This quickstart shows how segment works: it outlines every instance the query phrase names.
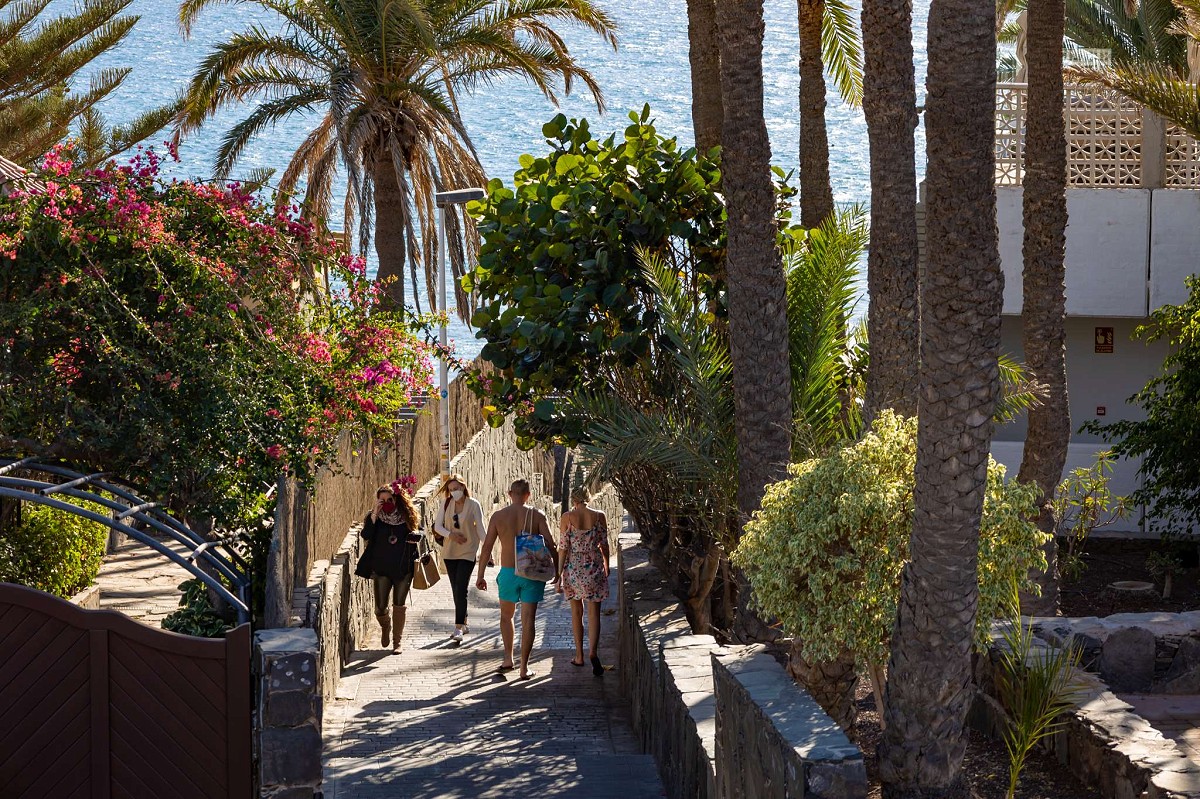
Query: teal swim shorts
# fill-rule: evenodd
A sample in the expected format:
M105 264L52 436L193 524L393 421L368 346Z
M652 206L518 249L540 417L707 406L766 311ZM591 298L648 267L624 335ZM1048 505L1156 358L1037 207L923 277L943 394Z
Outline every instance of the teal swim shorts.
M501 567L497 578L498 594L500 601L515 603L528 603L535 604L541 602L544 596L546 583L532 580L516 575L514 569L510 567Z

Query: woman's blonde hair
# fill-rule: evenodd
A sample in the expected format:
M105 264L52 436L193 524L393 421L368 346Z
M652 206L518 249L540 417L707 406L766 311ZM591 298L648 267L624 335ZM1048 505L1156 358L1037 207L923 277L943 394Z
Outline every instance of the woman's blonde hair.
M439 489L439 493L445 495L448 499L450 495L449 484L456 482L462 486L464 493L464 497L470 497L470 492L468 484L461 475L455 474L448 476Z
M572 490L571 495L572 502L580 504L585 504L589 501L591 497L590 493L586 487L581 486Z

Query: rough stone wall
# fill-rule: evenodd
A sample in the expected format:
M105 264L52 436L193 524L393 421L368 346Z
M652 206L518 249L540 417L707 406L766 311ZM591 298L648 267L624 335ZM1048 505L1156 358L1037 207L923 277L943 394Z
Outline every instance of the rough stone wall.
M252 661L254 678L257 684L254 717L254 744L258 795L264 799L315 799L321 795L322 769L322 741L321 736L323 705L317 679L318 645L314 631L305 629L270 629L257 631L254 636Z
M712 636L693 635L679 600L668 590L664 578L650 563L649 554L635 531L621 533L618 549L619 589L618 646L622 690L630 700L634 729L644 750L656 757L670 799L703 799L757 797L812 797L816 799L862 799L868 790L862 756L830 718L788 676L781 666L757 647L721 647Z
M100 595L100 586L94 584L71 597L68 601L73 604L81 608L91 610L98 610L101 608Z
M715 684L716 729L717 797L729 799L744 797L802 797L806 799L863 799L869 789L862 753L816 703L761 646L749 646L712 654L712 670Z
M1077 669L1071 681L1080 691L1077 706L1062 718L1063 727L1045 742L1046 748L1083 783L1095 787L1105 799L1197 799L1200 795L1200 771L1172 740L1167 739L1128 704L1113 694L1098 676ZM999 739L1007 725L1006 714L996 691L996 676L1000 667L1000 643L997 639L987 653L975 657L974 680L978 689L969 720L972 726L984 733ZM1036 638L1030 659L1041 657L1040 652L1049 645Z

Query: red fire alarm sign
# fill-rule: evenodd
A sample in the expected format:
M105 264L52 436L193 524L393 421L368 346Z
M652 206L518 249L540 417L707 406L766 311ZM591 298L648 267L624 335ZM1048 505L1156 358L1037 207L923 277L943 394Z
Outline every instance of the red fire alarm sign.
M1096 406L1096 416L1101 417L1106 415L1106 406Z
M1114 328L1110 327L1095 327L1095 353L1102 354L1109 354L1114 352Z

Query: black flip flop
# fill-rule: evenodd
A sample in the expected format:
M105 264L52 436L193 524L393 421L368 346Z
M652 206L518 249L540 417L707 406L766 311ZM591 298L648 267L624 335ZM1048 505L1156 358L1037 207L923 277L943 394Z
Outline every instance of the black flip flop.
M579 662L578 663L573 660L569 662L571 663L570 664L575 667L583 667L588 664L585 663Z
M516 666L514 665L512 666L501 666L496 669L496 673L503 674L516 670Z
M519 676L516 681L527 681L531 680L535 676L532 672L523 676Z
M604 672L603 666L598 656L592 656L590 660L593 670L594 676L603 676Z

